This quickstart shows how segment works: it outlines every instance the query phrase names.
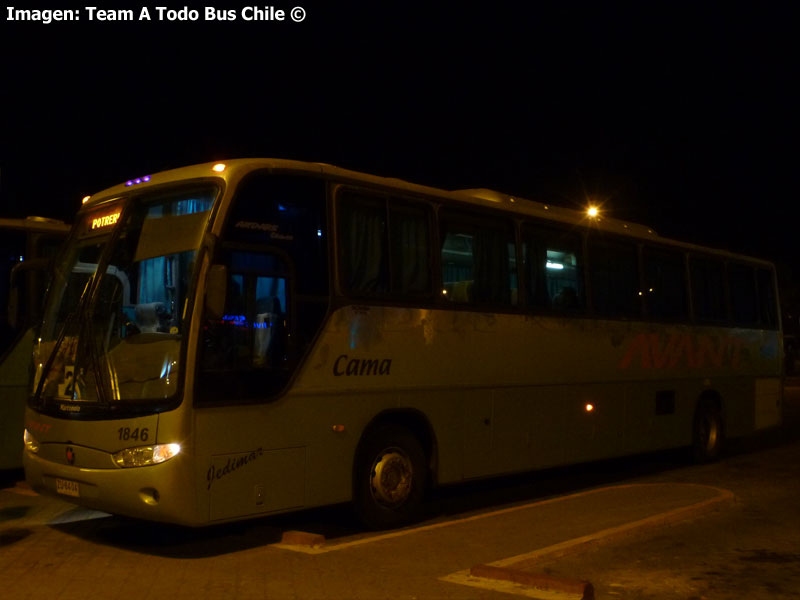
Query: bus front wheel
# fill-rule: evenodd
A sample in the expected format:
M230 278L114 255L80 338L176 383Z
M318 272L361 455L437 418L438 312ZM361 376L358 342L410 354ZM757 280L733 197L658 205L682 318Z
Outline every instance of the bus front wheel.
M722 415L719 403L711 399L707 398L700 400L696 409L693 423L692 452L694 460L700 463L710 462L718 458L721 454L724 438L724 433Z
M358 455L355 473L354 503L357 514L364 524L373 529L385 529L400 526L418 518L427 478L426 458L420 443L412 433L402 427L384 426L368 434L363 441Z

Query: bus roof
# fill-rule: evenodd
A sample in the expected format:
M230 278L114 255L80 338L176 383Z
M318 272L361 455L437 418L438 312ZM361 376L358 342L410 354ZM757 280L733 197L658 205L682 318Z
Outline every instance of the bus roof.
M24 218L0 218L0 230L14 230L41 233L65 233L69 231L70 226L64 222L59 220L36 216L29 216Z
M227 186L235 184L251 171L265 169L280 173L305 174L323 176L334 181L353 184L363 184L409 195L421 196L494 209L501 209L510 213L569 224L578 227L588 227L641 239L645 239L690 250L710 252L734 259L755 261L770 265L768 261L762 260L720 249L716 249L662 237L646 225L621 220L601 214L591 218L586 212L555 205L543 203L485 188L446 190L409 182L400 179L373 175L346 169L325 163L269 158L250 158L225 160L188 166L141 176L99 192L85 200L83 210L92 208L138 189L172 184L184 181L216 180Z

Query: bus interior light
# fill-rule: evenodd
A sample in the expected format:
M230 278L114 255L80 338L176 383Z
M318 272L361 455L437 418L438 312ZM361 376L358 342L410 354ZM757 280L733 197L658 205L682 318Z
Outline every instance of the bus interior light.
M594 405L590 403L587 403L585 406L585 410L588 414L589 413L594 411Z

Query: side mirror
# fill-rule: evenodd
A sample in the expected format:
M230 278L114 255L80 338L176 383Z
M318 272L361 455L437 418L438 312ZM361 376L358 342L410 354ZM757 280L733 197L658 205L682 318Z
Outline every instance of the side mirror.
M227 293L228 271L226 265L212 264L209 269L206 283L205 306L207 318L216 319L221 319L224 315Z

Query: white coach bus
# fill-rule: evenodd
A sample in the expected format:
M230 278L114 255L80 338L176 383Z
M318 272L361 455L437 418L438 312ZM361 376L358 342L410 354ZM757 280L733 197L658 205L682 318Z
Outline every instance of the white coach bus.
M41 217L30 216L25 218L0 218L0 471L21 468L23 451L22 435L24 410L29 393L29 369L34 337L33 326L41 317L42 301L47 283L47 268L70 229L63 221Z
M367 525L387 528L413 519L428 486L681 446L692 447L699 460L716 457L725 436L743 436L781 423L781 338L774 270L769 262L664 239L646 227L482 190L445 191L314 163L254 158L194 166L141 177L95 195L83 206L54 275L38 343L25 432L25 476L33 488L111 513L196 526L352 500Z

